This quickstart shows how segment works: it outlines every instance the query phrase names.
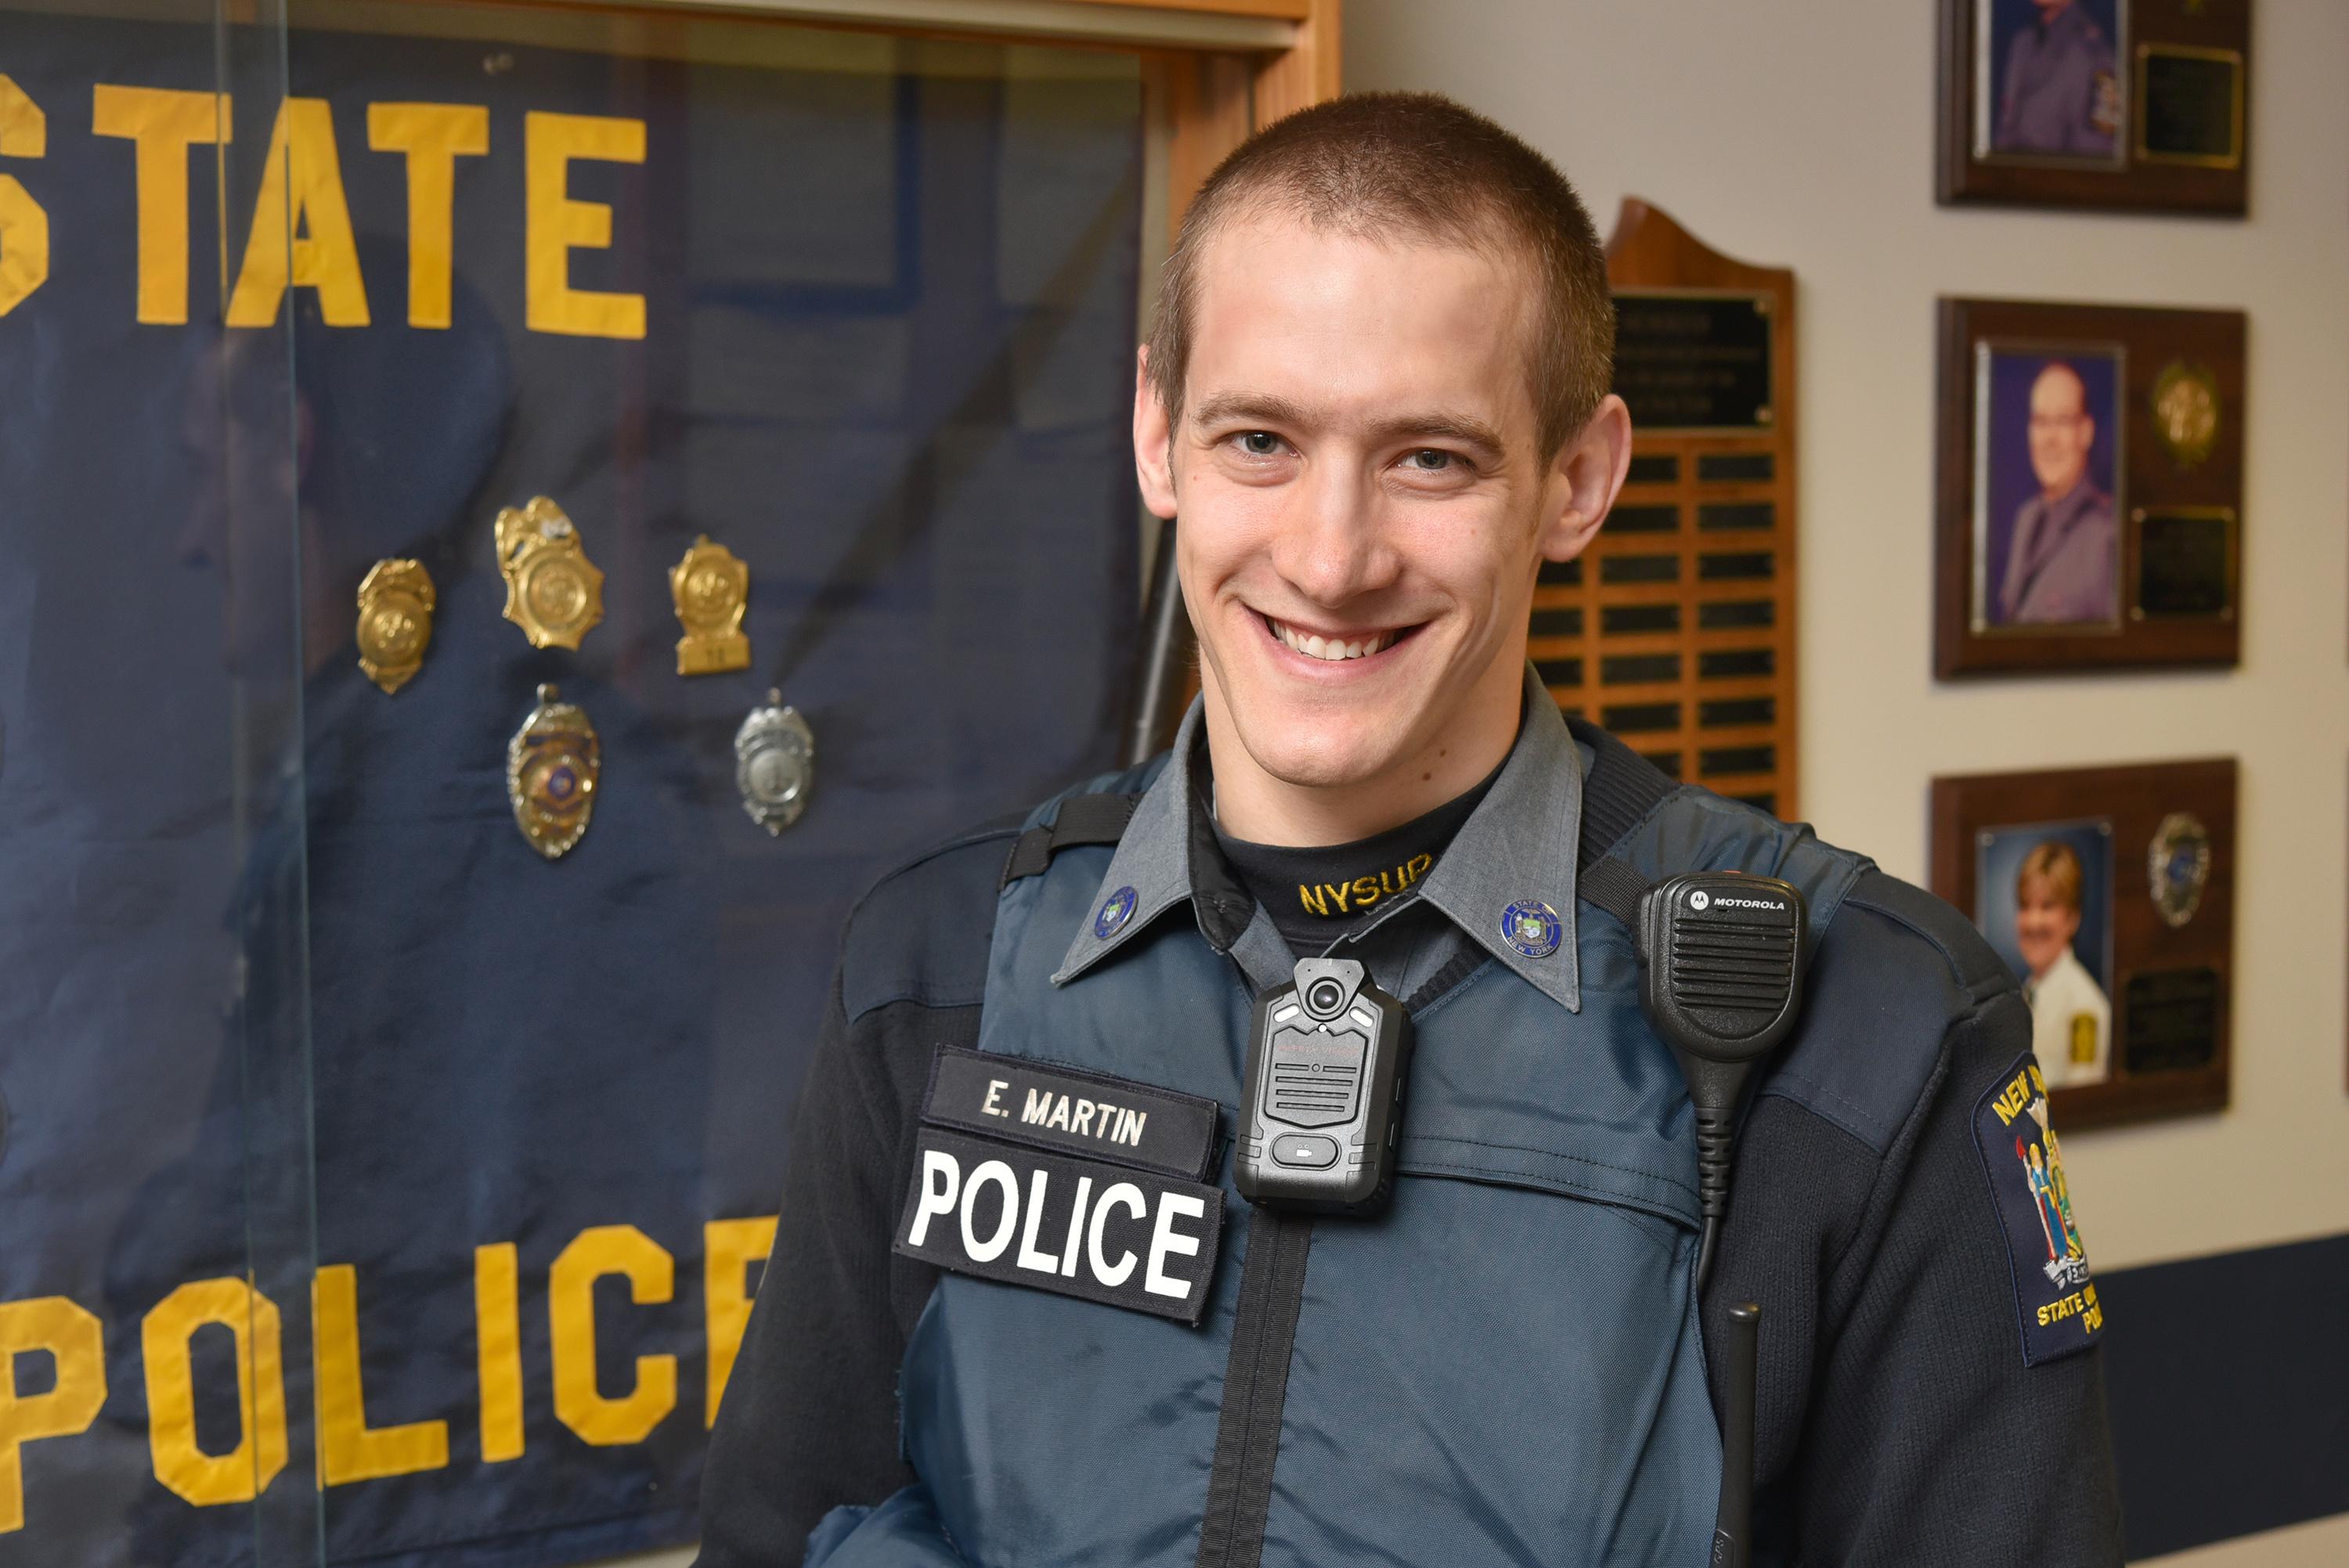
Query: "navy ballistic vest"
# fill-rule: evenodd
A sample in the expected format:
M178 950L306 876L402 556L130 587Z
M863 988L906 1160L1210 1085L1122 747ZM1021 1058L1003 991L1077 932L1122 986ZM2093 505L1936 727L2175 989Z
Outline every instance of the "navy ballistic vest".
M1419 1006L1394 1199L1376 1219L1302 1219L1253 1211L1232 1186L1229 1133L1240 1101L1252 997L1245 975L1178 910L1062 987L1050 980L1101 897L1109 849L1080 848L1004 886L993 929L979 1049L1216 1100L1224 1127L1207 1181L1222 1184L1221 1253L1198 1325L954 1272L943 1274L910 1340L900 1379L903 1447L921 1481L874 1510L837 1509L812 1535L809 1564L834 1568L963 1564L975 1568L1176 1568L1223 1561L1299 1568L1339 1563L1695 1567L1708 1561L1722 1464L1692 1284L1699 1214L1693 1119L1678 1066L1641 1016L1631 934L1589 904L1578 910L1581 1010L1572 1013L1491 960ZM1815 939L1868 862L1749 809L1683 788L1630 826L1610 851L1649 879L1697 869L1761 872L1795 882L1809 900ZM1160 763L1095 788L1142 789ZM1283 1248L1274 1266L1249 1267L1251 1249Z

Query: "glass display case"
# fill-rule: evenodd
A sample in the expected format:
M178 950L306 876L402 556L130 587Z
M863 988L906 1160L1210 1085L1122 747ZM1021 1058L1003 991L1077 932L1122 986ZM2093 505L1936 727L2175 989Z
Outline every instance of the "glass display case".
M825 26L652 7L0 0L0 1563L526 1564L574 1561L689 1538L701 1455L768 1248L796 1086L816 1043L842 920L864 885L926 844L1114 765L1137 675L1144 575L1126 431L1137 319L1181 197L1261 111L1313 90L1304 3L1133 14L1075 43L996 23Z

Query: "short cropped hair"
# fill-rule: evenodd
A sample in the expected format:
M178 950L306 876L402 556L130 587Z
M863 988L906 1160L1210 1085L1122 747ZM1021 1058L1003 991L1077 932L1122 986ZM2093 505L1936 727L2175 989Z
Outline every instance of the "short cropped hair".
M1526 345L1528 379L1545 461L1584 428L1610 387L1615 322L1605 258L1589 215L1572 186L1549 160L1491 120L1439 94L1380 92L1350 95L1294 113L1255 135L1224 160L1197 191L1166 263L1149 346L1149 377L1172 424L1179 419L1197 308L1199 258L1210 238L1236 221L1268 213L1294 217L1319 230L1364 238L1457 244L1523 263L1540 297Z
M2079 856L2070 846L2059 841L2045 841L2033 847L2024 857L2017 872L2016 890L2019 903L2026 894L2026 890L2033 882L2043 882L2055 902L2076 912L2081 909L2085 873Z

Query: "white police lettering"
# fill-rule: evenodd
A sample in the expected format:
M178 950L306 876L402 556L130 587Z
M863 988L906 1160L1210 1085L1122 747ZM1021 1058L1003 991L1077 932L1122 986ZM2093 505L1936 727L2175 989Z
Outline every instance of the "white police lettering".
M1000 1090L1009 1086L1007 1079L989 1079L987 1094L981 1109L984 1114L1007 1119L1010 1113L999 1106Z
M918 1134L915 1176L906 1194L895 1250L946 1269L1195 1322L1203 1313L1218 1249L1225 1196L1219 1188L926 1126ZM1071 1103L1071 1121L1082 1112Z
M1139 1147L1149 1113L1095 1100L1030 1088L1019 1119L1024 1124L1066 1130L1079 1136L1130 1147Z

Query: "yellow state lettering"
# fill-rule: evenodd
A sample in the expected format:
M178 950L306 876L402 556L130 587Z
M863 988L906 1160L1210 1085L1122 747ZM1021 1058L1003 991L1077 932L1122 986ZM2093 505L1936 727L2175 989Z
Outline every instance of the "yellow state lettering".
M1350 906L1349 900L1350 894L1349 884L1322 884L1322 889L1340 913L1347 913Z
M2025 1109L2031 1097L2028 1082L2029 1069L2025 1069L2002 1088L1993 1106L2003 1125L2011 1125L2014 1118Z
M636 1386L626 1397L606 1398L597 1387L594 1284L598 1278L617 1274L629 1280L631 1301L638 1305L666 1303L673 1297L674 1259L635 1226L621 1224L588 1228L573 1240L555 1259L550 1274L549 1299L555 1409L559 1418L585 1442L604 1447L640 1441L674 1408L677 1396L677 1363L674 1355L641 1356L636 1360Z
M646 306L642 294L574 290L568 281L571 251L610 248L613 210L605 203L572 200L568 195L568 166L576 160L640 164L646 158L646 125L643 119L532 112L525 116L525 319L531 331L641 340L646 335Z
M143 1319L141 1332L153 1471L159 1482L188 1502L201 1506L250 1502L265 1489L287 1463L287 1439L279 1309L241 1278L217 1278L184 1284L163 1298ZM222 1324L233 1335L241 1418L237 1445L224 1455L208 1455L197 1447L190 1340L199 1326Z
M496 1243L475 1248L475 1284L478 1371L481 1406L481 1451L485 1464L520 1459L524 1451L522 1363L520 1347L518 1252L514 1243Z
M264 327L274 322L288 286L316 288L322 321L333 326L364 326L369 324L367 304L340 170L330 107L324 98L289 98L281 103L264 162L253 222L225 317L230 327Z
M107 1393L102 1327L97 1316L64 1296L51 1296L0 1303L0 1533L21 1531L26 1522L21 1445L42 1439L78 1435L88 1428L102 1406ZM19 1398L15 1384L15 1357L27 1352L47 1352L55 1367L53 1387L45 1394Z
M47 281L50 263L49 228L47 212L14 176L0 175L0 316L5 315ZM43 158L46 149L46 116L6 74L0 74L0 157Z
M187 151L191 146L225 144L231 139L231 100L228 95L99 84L94 87L92 129L95 135L129 139L134 142L138 246L137 321L147 324L183 324L188 320L189 191Z
M445 329L450 325L453 261L453 190L455 160L459 156L482 156L489 151L489 115L485 105L388 102L369 104L367 114L369 146L375 151L400 151L406 157L409 232L409 325Z
M1376 903L1381 895L1379 881L1370 875L1355 878L1351 885L1355 905L1359 907L1367 907Z
M752 1310L752 1296L747 1285L749 1265L766 1257L772 1249L779 1216L764 1216L708 1222L705 1225L705 1292L708 1354L707 1424L713 1426Z
M1425 874L1432 865L1433 857L1429 853L1423 852L1412 858L1407 863L1408 882L1414 882Z
M1301 906L1318 916L1327 917L1330 913L1320 890L1308 887L1304 884L1299 884L1298 890Z
M370 1429L367 1423L358 1324L356 1271L350 1264L320 1267L313 1280L314 1346L320 1478L328 1486L446 1468L449 1460L448 1427L441 1419Z

